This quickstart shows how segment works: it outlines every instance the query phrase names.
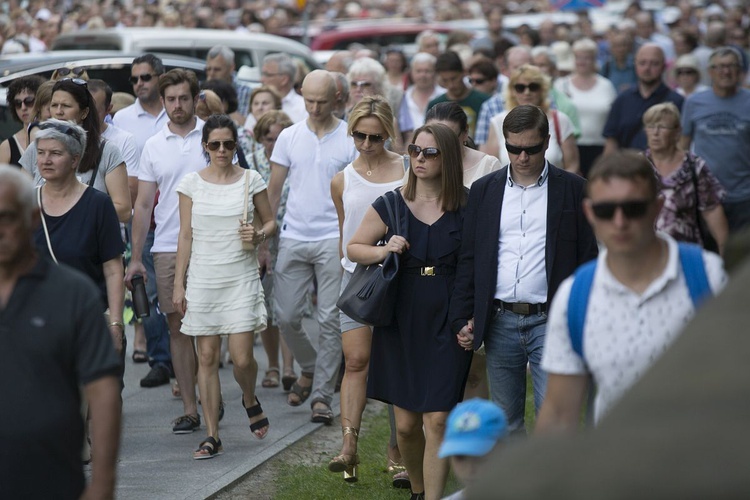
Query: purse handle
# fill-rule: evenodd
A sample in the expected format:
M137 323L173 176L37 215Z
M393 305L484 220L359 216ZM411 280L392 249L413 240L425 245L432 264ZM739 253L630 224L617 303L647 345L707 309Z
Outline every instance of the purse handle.
M248 220L249 190L248 191L249 183L249 171L245 169L244 176L244 193L243 216L242 220L243 224L247 224Z
M41 198L41 193L42 185L37 188L37 200L42 222L43 229L49 253L54 262L58 265L58 261L52 248L51 242L47 226Z

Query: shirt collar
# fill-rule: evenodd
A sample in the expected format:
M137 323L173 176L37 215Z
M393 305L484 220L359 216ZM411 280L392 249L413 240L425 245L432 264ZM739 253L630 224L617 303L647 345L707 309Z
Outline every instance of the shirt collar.
M196 132L197 131L202 134L202 129L205 122L196 115L195 114L196 122L194 129L188 133L188 136ZM176 136L178 134L173 133L169 127L170 120L164 126L164 130L167 137Z
M548 167L549 163L545 158L545 164L543 170L540 175L535 184L538 188L544 185L548 177L549 171ZM508 187L513 187L517 184L513 180L511 174L512 166L510 163L508 169L509 167L507 178Z

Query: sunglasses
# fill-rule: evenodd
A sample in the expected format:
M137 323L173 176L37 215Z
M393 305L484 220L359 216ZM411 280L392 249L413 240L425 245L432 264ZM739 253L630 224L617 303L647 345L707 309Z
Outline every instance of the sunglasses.
M74 76L80 77L84 73L85 69L80 67L69 68L65 67L57 69L57 75L63 77L68 75L72 73Z
M217 151L222 145L226 151L234 151L236 147L236 142L232 140L226 141L213 141L206 143L206 147L211 151Z
M592 210L596 218L604 220L610 220L614 217L617 207L621 209L624 216L629 219L634 219L643 217L646 213L652 201L636 200L617 203L613 202L605 202L594 204L592 206Z
M350 84L351 88L355 88L360 89L364 87L364 88L368 88L372 86L373 84L372 82L364 81L352 81Z
M139 79L143 81L144 82L148 82L152 80L152 79L155 75L148 73L132 76L128 79L132 85L134 85L138 83Z
M437 158L440 154L440 150L434 147L422 148L414 144L410 144L408 147L408 151L409 155L413 158L417 158L421 153L425 159L430 160Z
M471 85L481 85L488 81L487 80L486 78L471 78L470 77L469 82Z
M73 137L80 144L82 139L81 135L78 130L72 127L63 124L48 122L43 122L37 126L41 130L54 129L66 135Z
M380 143L384 141L384 136L377 134L367 134L356 131L352 131L352 137L356 140L362 142L368 139L371 144L376 144Z
M60 82L71 82L77 85L82 86L86 88L88 88L87 83L87 81L79 78L73 78L67 77L69 78L64 78L57 81ZM55 88L53 88L54 92Z
M693 69L677 69L676 72L677 75L695 75L699 72Z
M540 83L533 82L527 85L518 83L514 85L514 90L518 93L523 94L527 89L531 92L536 92L540 91L542 87Z
M14 99L13 101L15 108L19 109L20 108L24 105L28 108L33 106L35 102L35 96L28 96L23 99Z
M544 148L545 143L543 142L533 146L521 147L510 144L506 142L505 146L507 151L511 154L518 155L524 152L530 156L540 153Z

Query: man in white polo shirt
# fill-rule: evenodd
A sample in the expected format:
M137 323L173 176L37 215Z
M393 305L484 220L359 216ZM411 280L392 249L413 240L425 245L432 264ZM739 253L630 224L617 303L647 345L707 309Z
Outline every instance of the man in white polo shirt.
M357 156L352 138L348 136L345 123L332 115L337 95L335 79L325 70L317 70L310 73L303 82L302 91L309 118L282 131L278 138L271 158L272 172L269 184L269 196L273 209L277 211L283 182L289 176L289 192L286 211L281 228L278 257L274 274L274 305L280 329L302 369L301 376L294 385L288 399L290 405L299 406L312 394L312 421L331 425L334 417L330 407L341 358L341 341L336 303L340 292L341 269L339 262L339 231L337 214L330 193L330 180ZM301 325L304 297L314 277L317 281L317 309L320 332L317 352Z
M261 73L261 81L264 85L268 85L277 90L282 97L282 109L295 124L305 120L308 116L308 111L305 105L304 99L295 91L294 87L297 70L296 66L293 61L288 55L281 53L276 53L265 56L262 66Z
M582 408L587 393L588 377L592 376L597 388L594 412L596 422L627 392L669 347L692 317L701 299L719 292L727 280L720 256L691 245L681 248L670 236L655 231L655 221L665 200L658 196L658 181L648 160L634 151L618 151L597 161L590 172L584 211L598 239L607 248L599 254L594 270L585 265L576 272L576 278L569 278L560 285L551 307L542 367L548 374L547 392L536 425L536 433L574 433L578 427ZM705 278L704 287L688 286L689 282L695 283L700 276ZM694 251L693 266L684 254L686 249ZM591 282L582 277L589 275Z
M177 434L193 432L200 424L196 403L194 378L195 364L192 338L180 333L181 317L173 307L172 298L179 225L178 196L175 190L181 179L188 173L203 169L206 165L201 143L203 122L194 114L199 92L198 80L191 70L174 69L159 77L159 90L169 121L162 130L146 142L140 159L138 192L133 220L132 257L125 277L128 282L137 274L145 275L146 270L142 262L144 245L153 208L156 226L154 243L152 249L156 274L156 282L161 310L166 313L170 332L170 344L174 369L181 391L185 415L175 420L173 430ZM160 195L158 204L154 210L154 198L158 188Z

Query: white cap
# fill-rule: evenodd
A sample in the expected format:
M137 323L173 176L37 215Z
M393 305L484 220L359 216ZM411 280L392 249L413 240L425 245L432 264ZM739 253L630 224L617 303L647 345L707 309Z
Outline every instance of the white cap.
M42 21L48 21L52 16L52 14L50 10L46 8L42 8L36 13L35 18L36 19Z

